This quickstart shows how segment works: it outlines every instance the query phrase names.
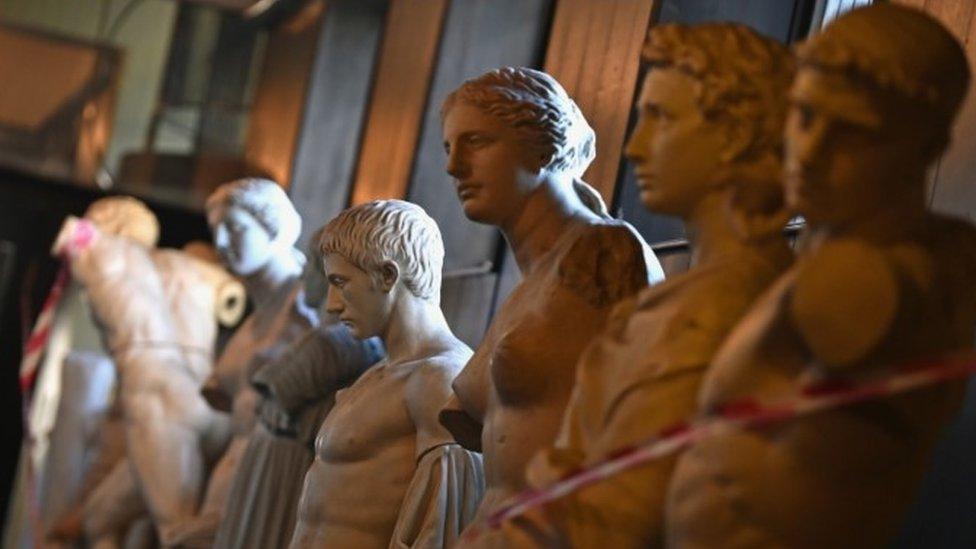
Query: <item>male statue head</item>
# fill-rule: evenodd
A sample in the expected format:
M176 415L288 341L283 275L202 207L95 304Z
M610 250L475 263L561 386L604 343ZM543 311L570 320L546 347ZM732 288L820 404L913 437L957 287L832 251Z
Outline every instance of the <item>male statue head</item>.
M318 247L330 289L326 301L326 311L335 315L359 338L378 336L385 338L395 310L401 312L412 304L421 304L423 309L439 307L444 248L438 225L418 205L399 200L377 200L344 210L322 229Z
M213 233L214 246L228 269L235 274L245 276L253 274L281 255L295 256L294 245L300 233L301 219L291 202L281 187L273 181L255 178L246 178L221 185L206 200L207 219Z
M741 24L716 23L692 26L673 24L654 27L649 34L641 56L649 68L637 104L639 119L626 147L626 156L634 163L642 202L648 209L694 221L706 196L715 195L733 185L733 191L750 210L768 215L780 210L781 196L779 178L783 126L786 112L786 96L794 69L793 59L786 47Z
M835 232L894 208L904 214L915 215L925 210L925 171L949 143L951 125L964 97L970 76L964 51L948 31L931 16L914 9L886 3L873 5L850 12L798 47L799 70L790 93L791 104L786 133L786 201L813 226Z

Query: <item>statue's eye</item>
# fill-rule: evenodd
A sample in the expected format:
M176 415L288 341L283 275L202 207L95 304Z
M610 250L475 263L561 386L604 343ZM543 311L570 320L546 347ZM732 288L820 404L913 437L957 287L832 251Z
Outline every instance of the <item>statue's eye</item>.
M486 145L490 143L490 139L486 136L482 134L471 134L466 138L466 142L470 147L478 148Z

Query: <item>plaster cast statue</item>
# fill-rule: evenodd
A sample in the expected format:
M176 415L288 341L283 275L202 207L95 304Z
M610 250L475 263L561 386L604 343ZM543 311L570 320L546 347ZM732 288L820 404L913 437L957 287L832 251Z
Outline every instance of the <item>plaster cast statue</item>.
M789 398L802 382L883 379L913 365L972 348L976 314L976 230L971 224L927 211L926 170L947 146L952 122L968 87L969 71L963 49L935 19L916 10L885 3L850 12L797 48L799 69L790 93L791 106L785 134L785 192L787 204L807 220L810 239L793 266L761 296L717 353L703 383L699 404L705 411L746 396L760 400ZM960 405L965 383L956 381L752 429L725 428L687 450L677 464L666 501L667 542L674 547L775 547L810 548L885 547L900 526L943 426Z
M156 544L152 519L133 472L133 467L126 454L125 429L125 417L121 399L116 396L108 404L107 409L96 425L88 426L92 433L88 438L95 441L91 459L84 472L83 485L78 493L72 492L73 504L49 530L49 539L73 540L81 536L83 525L89 535L98 538L87 540L92 546L115 546L121 542L124 547L150 547ZM209 245L191 242L183 248L185 253L212 265L203 264L196 267L211 272L212 277L226 281L219 286L217 298L218 305L214 313L219 324L232 325L239 323L246 297L243 286L226 278L226 274L215 267L213 254L204 248ZM78 368L95 358L73 353L66 360L65 368ZM221 427L220 432L208 432L205 436L210 439L220 438L225 422L218 422ZM177 286L170 299L180 300L181 294ZM112 390L112 383L102 389ZM66 382L70 372L65 369ZM106 357L105 362L112 366L111 361ZM69 358L76 363L69 366Z
M28 419L29 436L25 438L24 449L29 449L33 468L33 484L42 530L50 534L63 516L72 513L77 501L84 498L90 467L102 460L103 452L100 435L113 429L103 430L106 413L112 406L115 381L114 366L102 346L88 306L84 290L76 281L70 281L56 310L31 397ZM160 230L155 216L140 200L123 196L111 196L94 201L83 215L104 232L127 238L148 248L154 247ZM5 526L4 547L33 547L42 540L30 540L27 516L19 524L9 523ZM17 492L11 507L15 509L28 494ZM21 462L17 477L27 480L26 462ZM114 446L124 447L124 442L116 435ZM21 540L11 539L16 534Z
M449 546L473 516L483 492L483 472L479 454L462 449L438 422L438 413L451 394L451 382L471 355L471 350L452 333L439 306L444 247L437 224L418 206L400 200L376 201L346 210L330 222L321 233L319 246L329 287L325 310L337 316L356 338L379 337L389 356L336 395L335 405L322 424L315 442L315 459L307 473L299 505L298 522L290 547L440 548Z
M231 436L225 443L225 451L214 467L197 518L184 524L179 535L180 542L189 546L213 547L216 538L220 547L243 547L243 540L251 539L258 546L273 546L262 541L262 534L277 540L278 531L291 529L288 509L294 507L309 451L290 438L281 451L264 453L275 438L272 433L255 427L260 396L251 383L253 374L318 324L317 313L306 306L301 298L302 286L300 278L305 257L293 247L300 231L301 220L284 191L273 180L243 179L222 185L207 200L206 209L216 251L226 268L241 278L253 303L253 312L234 333L224 348L204 389L204 394L213 407L231 413ZM249 443L258 432L261 438L257 447L249 451ZM253 514L268 514L258 521ZM279 514L268 509L282 508Z
M115 485L119 493L140 494L152 516L161 544L170 546L180 523L194 516L204 485L207 458L216 455L215 442L227 428L226 418L210 409L199 395L199 387L210 372L217 317L226 288L238 284L223 271L174 250L150 251L126 239L101 233L90 221L68 218L53 249L70 260L72 273L85 287L118 371L119 392L125 425L127 463L119 463L103 482ZM120 502L118 495L85 503L98 512L86 512L85 536L109 547L112 541L104 539L116 525L109 519Z
M682 218L690 240L691 269L617 305L605 331L585 350L577 366L576 384L555 447L538 455L529 468L530 481L541 487L572 471L590 466L624 448L630 447L695 414L700 384L715 351L755 298L789 265L792 254L781 231L787 220L780 182L780 156L788 90L793 74L793 58L785 47L740 24L710 24L698 26L660 25L651 29L642 56L649 69L637 102L638 122L625 151L635 168L643 204L652 211ZM670 457L627 470L519 518L478 540L481 546L599 547L628 548L663 547L664 500L675 459Z
M557 82L546 73L524 68L501 68L466 82L444 100L442 119L448 171L454 178L465 215L475 221L497 226L511 246L523 278L498 311L482 343L454 383L456 398L441 414L441 420L461 443L484 452L487 490L479 515L484 516L508 497L526 489L525 464L539 450L553 443L575 379L575 364L585 345L603 328L613 304L664 278L657 260L630 224L609 218L597 192L579 178L595 156L595 136L579 109Z

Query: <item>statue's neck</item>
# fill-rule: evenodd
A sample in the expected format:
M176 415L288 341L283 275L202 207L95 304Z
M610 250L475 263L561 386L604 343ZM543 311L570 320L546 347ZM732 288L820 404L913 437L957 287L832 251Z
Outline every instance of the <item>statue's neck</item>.
M380 335L387 353L389 363L393 364L412 361L428 354L437 341L442 341L453 337L447 322L438 304L412 295L403 295L394 306L387 327Z
M904 186L899 194L893 194L890 201L879 202L873 207L867 207L862 215L838 226L811 224L809 228L809 244L806 250L813 250L826 241L838 238L853 238L881 244L900 240L917 234L929 214L928 213L925 185L918 183ZM893 193L897 192L893 187Z
M582 202L572 187L572 178L545 180L527 199L525 205L515 218L499 227L512 249L521 272L529 273L540 257L553 248L556 242L569 228L572 223L596 217Z
M272 300L277 294L281 292L297 278L301 276L302 267L292 249L285 248L280 250L266 262L266 264L254 273L244 278L244 283L249 295L253 301L256 309L261 308Z
M718 190L709 193L699 201L690 215L684 219L691 254L690 263L692 267L707 266L727 256L743 252L748 245L732 228L728 211L729 190Z

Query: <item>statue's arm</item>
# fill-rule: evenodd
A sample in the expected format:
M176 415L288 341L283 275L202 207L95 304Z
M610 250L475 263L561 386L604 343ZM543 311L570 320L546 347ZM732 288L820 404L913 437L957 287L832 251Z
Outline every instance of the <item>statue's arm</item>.
M332 396L335 391L352 383L382 356L373 343L356 339L344 325L329 325L310 329L276 359L256 372L252 378L252 383L264 396L274 398L289 412L296 412L303 404Z
M790 313L794 326L817 363L828 369L842 369L862 361L886 338L897 316L903 290L894 267L877 248L856 240L842 240L826 244L797 263L797 277L790 298Z
M461 448L436 418L444 403L451 395L450 384L454 370L450 365L434 360L419 367L407 381L405 393L406 405L417 430L417 467L404 499L390 543L390 548L439 548L451 546L462 530L473 517L484 491L484 479L481 455Z

